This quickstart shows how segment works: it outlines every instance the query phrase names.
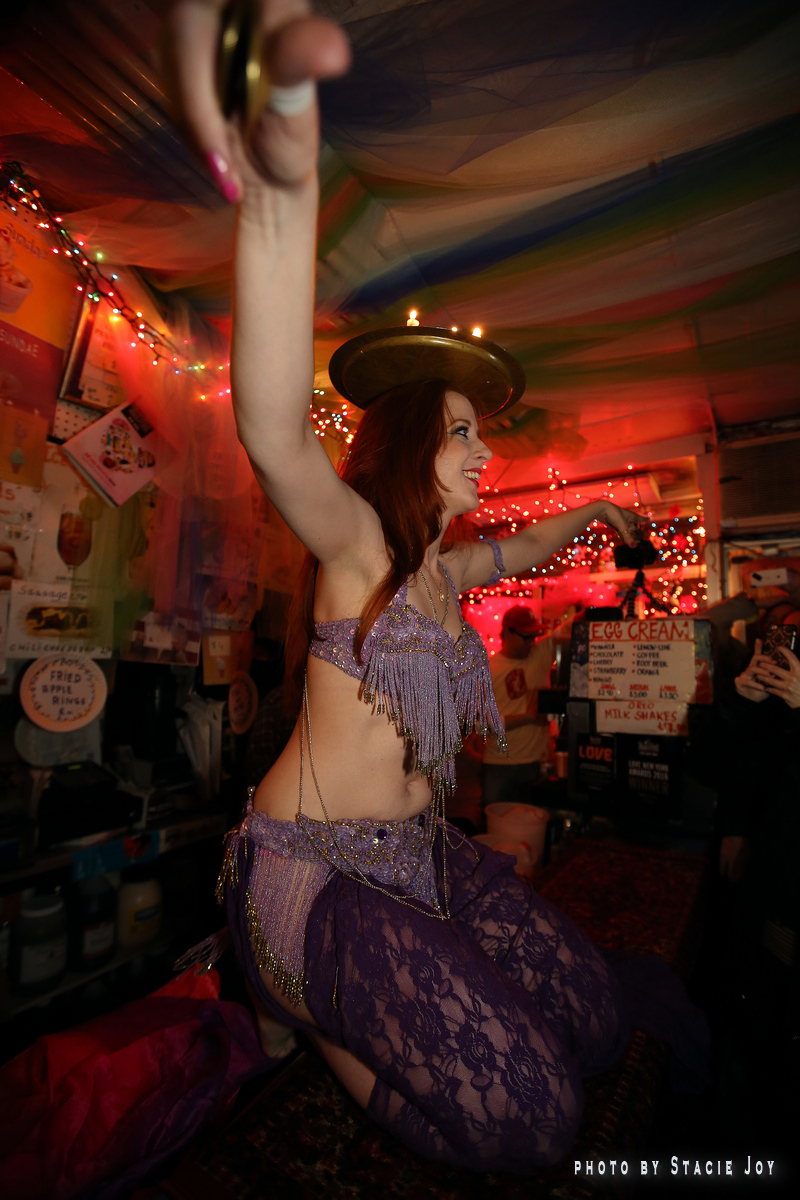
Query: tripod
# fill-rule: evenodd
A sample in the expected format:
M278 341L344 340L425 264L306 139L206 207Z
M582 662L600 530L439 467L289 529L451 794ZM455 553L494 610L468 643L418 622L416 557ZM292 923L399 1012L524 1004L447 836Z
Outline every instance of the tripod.
M625 607L625 619L635 619L635 600L637 592L641 591L651 605L665 613L669 613L669 607L660 600L654 597L646 586L643 568L639 567L632 583L625 596L623 603Z

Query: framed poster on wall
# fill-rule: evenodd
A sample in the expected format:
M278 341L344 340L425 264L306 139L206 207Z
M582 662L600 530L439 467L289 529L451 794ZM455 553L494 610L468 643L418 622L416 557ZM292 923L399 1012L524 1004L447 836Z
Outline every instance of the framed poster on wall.
M117 372L115 341L109 324L107 308L87 297L83 302L67 352L66 364L58 398L62 401L70 401L100 412L105 412L124 402L124 396Z

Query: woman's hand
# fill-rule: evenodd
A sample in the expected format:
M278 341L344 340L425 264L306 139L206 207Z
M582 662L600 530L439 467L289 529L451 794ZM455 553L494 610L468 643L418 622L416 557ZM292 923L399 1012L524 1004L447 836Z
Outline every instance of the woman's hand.
M242 198L244 190L270 184L274 188L288 189L306 181L315 169L318 152L318 111L312 95L306 110L284 116L267 107L254 126L246 146L240 117L227 121L220 108L216 90L216 68L222 16L227 0L177 0L167 17L166 71L180 112L224 196L232 203ZM338 76L348 69L350 58L349 45L343 31L332 22L311 15L308 0L253 0L254 19L260 20L265 31L265 54L272 83L283 89Z
M632 548L636 547L642 539L643 535L641 527L645 517L626 509L621 508L612 503L605 503L597 518L618 532L626 545Z
M762 642L759 638L755 640L755 652L744 672L735 679L736 691L745 698L756 703L766 700L768 693L759 677L762 672L761 664L768 663L772 661L762 654Z
M761 655L757 671L757 675L766 692L776 696L785 701L790 708L795 709L800 707L800 661L794 653L785 647L781 647L780 652L788 661L788 669L782 668L767 656Z

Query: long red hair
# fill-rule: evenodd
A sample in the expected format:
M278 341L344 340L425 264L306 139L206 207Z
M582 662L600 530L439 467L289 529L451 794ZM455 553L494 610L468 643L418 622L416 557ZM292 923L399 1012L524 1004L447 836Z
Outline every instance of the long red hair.
M445 444L449 417L445 396L451 385L441 378L396 386L380 396L365 410L347 455L339 469L340 477L372 506L381 521L390 568L369 597L360 619L353 649L359 662L364 639L378 616L386 608L404 581L419 570L426 549L439 536L444 505L435 465L436 457ZM288 616L286 644L286 689L289 708L298 706L308 648L314 632L313 609L318 560L307 551ZM452 521L442 550L474 538L473 526L466 517Z

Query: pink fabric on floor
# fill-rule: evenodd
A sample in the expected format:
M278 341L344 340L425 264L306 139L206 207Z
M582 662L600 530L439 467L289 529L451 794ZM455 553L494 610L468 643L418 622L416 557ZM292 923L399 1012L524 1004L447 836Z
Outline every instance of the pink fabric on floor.
M195 975L192 968L159 991L110 1014L60 1034L44 1036L0 1070L0 1172L5 1200L68 1200L91 1193L96 1200L109 1200L126 1194L156 1168L182 1149L201 1128L225 1117L243 1081L274 1065L262 1052L252 1016L242 1005L219 1000L219 977L214 970Z

